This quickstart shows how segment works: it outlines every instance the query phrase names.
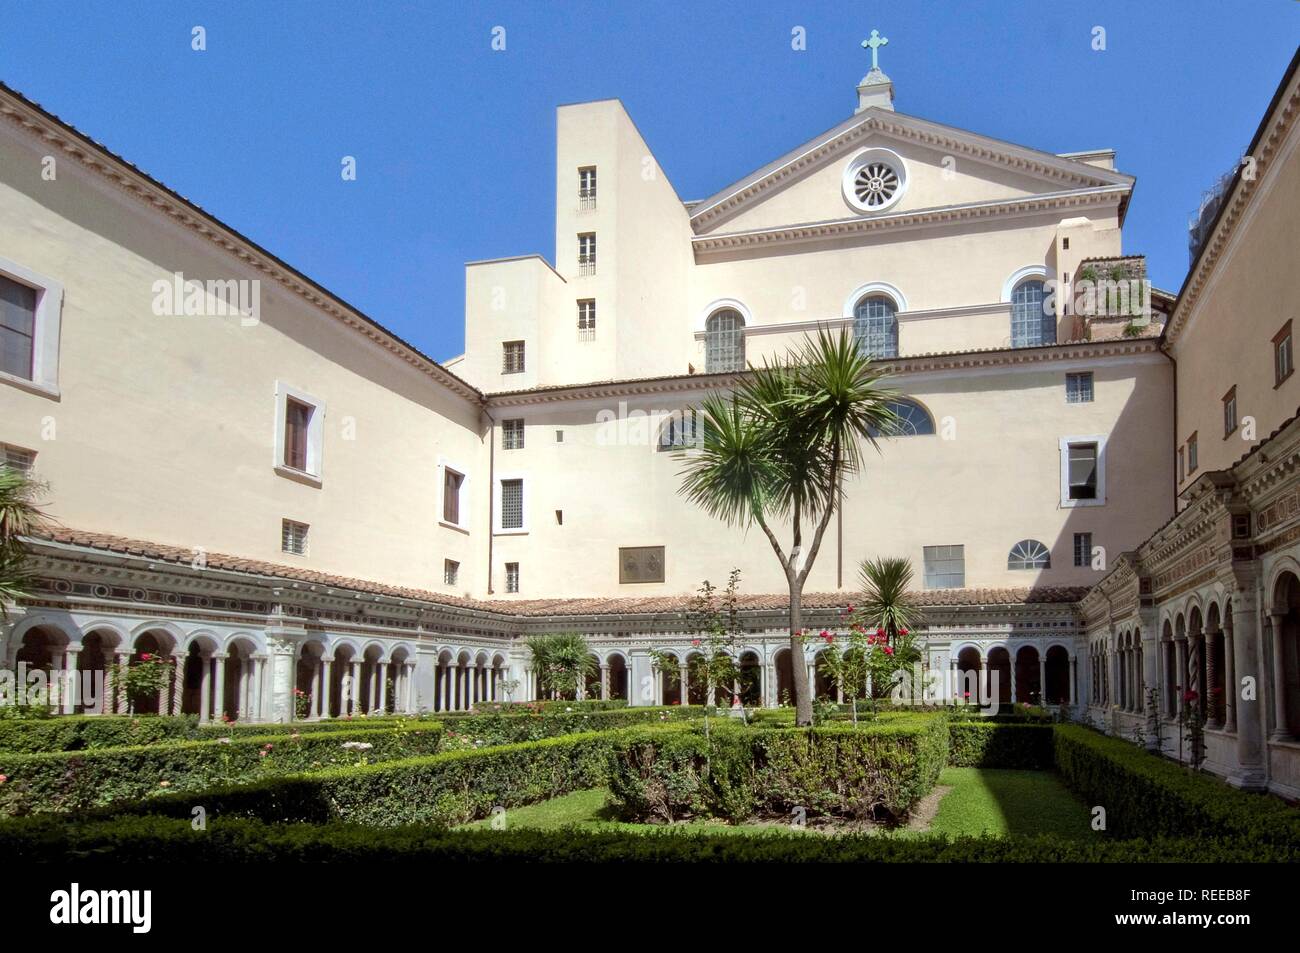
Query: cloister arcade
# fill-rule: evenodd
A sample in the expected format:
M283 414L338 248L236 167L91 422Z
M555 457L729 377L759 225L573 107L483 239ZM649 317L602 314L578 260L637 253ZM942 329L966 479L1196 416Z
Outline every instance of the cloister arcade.
M1076 657L1067 646L1059 642L1009 645L998 643L983 647L972 644L955 644L950 654L955 695L961 701L977 702L994 701L1001 705L1018 704L1041 705L1075 705L1079 696L1079 680Z

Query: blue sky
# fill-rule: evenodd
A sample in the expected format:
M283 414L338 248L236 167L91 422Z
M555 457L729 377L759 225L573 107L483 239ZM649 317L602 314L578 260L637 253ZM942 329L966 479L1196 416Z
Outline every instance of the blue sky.
M890 39L880 63L895 82L898 110L1052 152L1114 147L1122 170L1139 178L1125 231L1125 252L1148 254L1155 284L1176 291L1187 269L1186 223L1201 194L1245 149L1300 39L1300 1L1133 2L693 3L506 3L286 2L30 3L0 0L0 78L247 235L438 359L463 349L463 262L533 252L553 257L554 107L563 102L620 97L682 199L702 198L850 115L870 56L858 45L874 26ZM344 154L358 158L356 182L339 177ZM194 25L207 29L207 51L189 49ZM791 50L791 29L807 30L807 51ZM491 50L491 30L506 27L506 51ZM1106 51L1092 50L1093 27L1106 29Z

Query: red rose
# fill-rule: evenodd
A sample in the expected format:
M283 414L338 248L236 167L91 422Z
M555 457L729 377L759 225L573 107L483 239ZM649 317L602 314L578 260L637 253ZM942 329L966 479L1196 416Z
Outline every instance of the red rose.
M153 658L152 654L148 653L142 653L141 658L142 661L149 661Z

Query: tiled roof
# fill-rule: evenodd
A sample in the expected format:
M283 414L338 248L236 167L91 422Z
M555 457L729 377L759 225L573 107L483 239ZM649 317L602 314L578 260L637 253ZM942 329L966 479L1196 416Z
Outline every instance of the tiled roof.
M603 598L503 599L472 599L438 592L395 586L286 565L214 553L203 554L208 569L241 573L427 603L438 606L522 617L613 615L657 615L683 612L689 608L693 594ZM923 590L913 595L921 607L947 607L1031 604L1065 604L1077 602L1087 593L1087 587L1044 587ZM37 535L37 540L188 566L192 564L195 554L191 549L54 526ZM853 593L804 593L804 609L834 609L853 603ZM738 606L747 610L781 610L789 604L786 594L741 595Z

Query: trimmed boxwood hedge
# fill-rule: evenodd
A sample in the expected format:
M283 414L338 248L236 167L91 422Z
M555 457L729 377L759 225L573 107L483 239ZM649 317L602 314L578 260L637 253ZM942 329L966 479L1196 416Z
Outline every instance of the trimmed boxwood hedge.
M233 737L228 741L180 741L128 747L30 754L0 753L0 815L22 815L80 810L131 800L142 800L174 792L200 791L218 784L245 782L279 774L332 765L355 765L435 753L442 733L436 722L425 722L418 725L353 727L336 724L338 730L309 732L297 735L281 733ZM365 749L344 749L346 743L370 745Z
M193 830L190 820L147 816L71 823L45 818L0 822L0 854L12 862L63 862L75 856L79 865L146 863L356 863L383 861L468 862L517 862L860 863L1119 863L1188 862L1205 863L1296 862L1300 851L1279 846L1260 846L1214 838L1158 838L1151 841L1012 836L946 838L867 835L826 836L777 832L756 836L722 836L663 829L644 832L539 830L446 830L421 824L385 829L352 825L274 825L251 820L211 819L206 830Z
M950 751L948 764L958 767L1002 768L1011 769L1051 770L1053 766L1053 729L1051 725L1031 722L997 722L950 719L949 724Z
M494 807L512 808L606 783L609 752L630 732L689 730L686 724L576 734L486 748L460 750L360 767L337 768L287 775L246 785L211 788L197 796L163 796L147 803L123 806L122 813L154 813L189 817L193 804L201 804L211 816L253 818L270 821L318 823L340 821L383 827L410 823L459 824L487 816Z
M609 784L615 809L626 819L670 821L689 816L719 816L738 822L759 813L787 814L800 806L810 815L834 815L864 818L899 819L932 788L948 758L948 734L944 719L933 715L917 715L859 726L829 725L810 729L750 727L727 721L717 721L707 735L699 724L686 731L625 736L611 753Z
M0 752L30 753L85 750L143 745L172 741L214 739L218 737L301 733L338 730L342 727L355 727L385 725L399 722L410 723L428 720L414 716L391 715L294 722L279 724L255 723L199 723L195 715L180 716L61 716L42 719L0 719Z
M1054 730L1055 764L1067 785L1087 803L1105 807L1107 831L1119 838L1166 836L1228 836L1259 845L1279 845L1293 850L1300 847L1300 812L1274 797L1235 790L1219 779L1193 772L1183 766L1138 748L1133 743L1075 725L1057 725Z
M566 700L549 700L522 702L480 702L475 705L475 713L498 711L514 712L537 711L549 712L558 711L598 711L626 709L629 705L625 699L587 699L582 701Z
M537 711L521 708L479 713L449 713L441 719L450 738L465 744L498 745L590 731L604 731L633 725L678 722L702 718L706 710L700 706L661 706L582 711L555 709Z

